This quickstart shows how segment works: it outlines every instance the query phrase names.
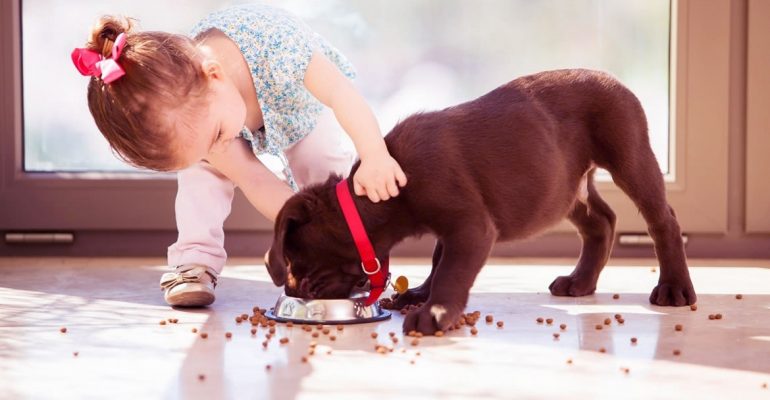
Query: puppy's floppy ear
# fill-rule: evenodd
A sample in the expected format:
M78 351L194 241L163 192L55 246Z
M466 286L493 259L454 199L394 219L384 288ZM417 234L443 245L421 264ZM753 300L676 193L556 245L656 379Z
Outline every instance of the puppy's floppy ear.
M287 271L286 259L284 255L284 249L287 236L289 232L305 222L309 219L308 211L305 203L305 199L298 195L296 195L290 198L279 213L275 223L273 243L266 258L268 271L273 281L276 286L284 286L287 276Z

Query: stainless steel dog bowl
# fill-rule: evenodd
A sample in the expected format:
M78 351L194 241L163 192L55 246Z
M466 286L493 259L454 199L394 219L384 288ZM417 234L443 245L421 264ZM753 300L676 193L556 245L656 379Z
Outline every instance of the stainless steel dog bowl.
M385 320L391 318L391 313L381 308L377 302L369 306L364 305L369 293L364 292L355 295L348 299L307 299L291 297L284 294L279 297L274 308L269 310L264 314L267 318L281 322L288 322L310 324L351 324L364 323Z

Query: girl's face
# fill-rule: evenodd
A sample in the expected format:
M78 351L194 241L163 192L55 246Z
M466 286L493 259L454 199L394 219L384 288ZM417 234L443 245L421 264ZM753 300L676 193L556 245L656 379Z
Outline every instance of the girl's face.
M182 123L177 124L176 138L180 138L177 146L178 156L182 170L206 158L213 153L222 153L239 137L246 118L246 105L236 86L217 63L212 64L204 62L203 67L209 79L208 91L205 99L196 105L194 109L186 111L186 120Z

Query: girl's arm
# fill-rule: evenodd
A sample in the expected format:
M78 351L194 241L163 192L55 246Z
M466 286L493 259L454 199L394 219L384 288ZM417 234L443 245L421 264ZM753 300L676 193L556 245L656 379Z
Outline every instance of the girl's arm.
M389 154L375 117L371 109L349 79L342 74L339 70L326 56L319 52L314 52L305 74L304 83L308 90L321 102L332 109L339 123L352 139L362 162L353 179L355 193L360 196L365 195L373 202L385 200L398 195L398 186L404 186L407 182L406 176L397 162Z
M255 157L248 143L243 140L233 140L223 152L210 154L205 158L211 165L232 181L241 189L251 204L263 215L271 221L275 221L278 213L285 202L294 194L287 184L282 181L265 166L259 159Z

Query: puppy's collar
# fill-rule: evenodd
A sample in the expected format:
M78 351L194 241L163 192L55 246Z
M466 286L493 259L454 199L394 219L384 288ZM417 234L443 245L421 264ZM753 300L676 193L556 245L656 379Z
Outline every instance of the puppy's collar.
M364 227L359 214L353 200L347 180L344 179L336 185L336 190L337 198L361 259L361 265L362 269L370 281L370 292L365 304L367 306L373 304L380 296L386 287L389 276L389 257L384 258L382 262L377 258L375 252Z

